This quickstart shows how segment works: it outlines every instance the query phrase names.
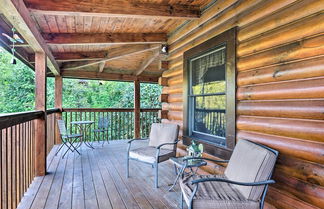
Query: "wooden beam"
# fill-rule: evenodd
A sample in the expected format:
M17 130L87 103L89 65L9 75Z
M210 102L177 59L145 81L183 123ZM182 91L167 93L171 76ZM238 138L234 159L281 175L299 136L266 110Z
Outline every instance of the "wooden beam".
M102 73L104 69L106 62L103 62L99 63L99 72Z
M44 118L36 119L36 124L35 131L36 129L35 138L35 168L36 176L44 176L46 173L46 55L43 53L36 53L35 72L35 109L38 110L43 111L45 115Z
M61 53L57 52L53 52L53 55L56 61L61 62L70 62L85 61L89 61L100 60L108 57L108 52L106 51L95 51L93 52L63 52ZM35 61L35 59L34 55L30 55L29 57L29 61L32 63L36 62Z
M58 53L53 53L54 56L56 60L60 62L79 61L87 61L96 60L100 60L107 57L108 56L108 52L106 51L97 51L95 52L76 52Z
M167 35L164 33L101 33L97 34L87 33L42 33L43 37L48 45L87 45L91 44L95 45L110 44L133 44L162 43L167 41Z
M142 82L155 83L159 82L158 81L158 76L138 76L127 74L108 73L102 72L102 73L91 71L77 71L72 70L68 71L62 71L62 76L65 78L71 78L86 79L105 80L125 81L133 81L137 79L138 80Z
M136 55L137 54L149 51L155 50L161 48L158 46L153 47L149 46L144 46L140 48L142 49L134 48L135 49L130 48L126 50L118 52L119 53L109 53L109 56L106 58L98 61L90 62L85 62L82 64L76 63L68 64L64 66L63 65L63 70L73 70L82 68L87 67L92 65L96 65L100 63L122 58L126 56Z
M63 78L60 76L55 76L55 108L59 108L62 111L62 100L63 82ZM55 121L55 144L60 144L62 143L61 139L60 134L57 123L56 121L62 119L62 112L61 112L55 113L55 115L56 120Z
M135 131L134 129L135 134L134 138L140 138L140 81L136 79L135 81L134 79L134 121Z
M159 55L160 53L161 52L157 51L155 52L147 59L142 63L140 67L135 73L136 76L137 74L137 76L141 74Z
M53 56L51 52L37 28L35 23L32 19L28 10L25 5L23 0L0 0L0 11L6 18L17 30L28 43L32 49L36 52L44 52L47 56L47 67L52 71L54 75L59 75L60 71L59 67Z
M160 4L148 3L143 3L123 0L111 1L108 3L103 2L101 3L97 1L94 3L91 1L67 0L62 1L52 0L27 0L27 6L32 12L37 13L52 15L69 15L84 16L107 17L115 17L146 18L151 17L168 18L195 19L200 17L200 11L199 6L183 5Z

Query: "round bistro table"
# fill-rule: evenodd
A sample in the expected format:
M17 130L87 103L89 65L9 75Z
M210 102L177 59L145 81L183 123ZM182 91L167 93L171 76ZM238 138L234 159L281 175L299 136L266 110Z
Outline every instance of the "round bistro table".
M77 126L79 128L81 135L82 133L81 141L77 146L77 148L81 146L82 144L83 143L90 148L94 149L94 148L90 143L85 140L88 137L89 133L88 135L88 130L91 126L93 123L94 125L94 121L72 121L71 124Z

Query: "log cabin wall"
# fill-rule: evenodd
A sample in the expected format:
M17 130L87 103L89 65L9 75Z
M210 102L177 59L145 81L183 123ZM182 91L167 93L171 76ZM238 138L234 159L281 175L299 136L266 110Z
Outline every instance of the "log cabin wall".
M237 125L236 140L247 139L261 143L278 150L280 154L273 178L278 182L268 191L266 208L324 208L324 202L324 86L324 17L323 13L324 1L320 0L280 0L276 1L262 0L218 0L215 4L205 11L200 19L191 21L169 34L169 69L163 73L163 79L167 81L167 86L164 86L161 98L164 102L162 107L168 118L162 122L179 124L182 128L183 110L183 53L187 50L237 25L237 91L236 95L237 103ZM183 152L184 146L180 144L179 151Z

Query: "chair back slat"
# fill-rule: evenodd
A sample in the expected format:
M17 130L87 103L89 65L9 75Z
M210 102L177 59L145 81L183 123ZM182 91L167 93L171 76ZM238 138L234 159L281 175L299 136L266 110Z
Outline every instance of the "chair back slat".
M60 135L63 137L67 135L68 135L67 128L66 130L65 122L62 120L57 120L58 125L59 129Z
M98 124L98 129L104 129L108 128L109 124L109 118L107 117L99 117Z

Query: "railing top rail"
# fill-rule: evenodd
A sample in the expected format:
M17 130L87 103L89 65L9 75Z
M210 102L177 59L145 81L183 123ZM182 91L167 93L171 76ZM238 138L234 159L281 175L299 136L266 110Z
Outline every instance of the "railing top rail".
M132 112L133 110L133 108L63 108L62 112Z
M63 108L62 112L133 112L134 110L134 108ZM154 112L159 110L162 108L141 108L141 112Z
M8 128L9 127L35 119L40 118L43 116L44 112L42 111L26 111L26 112L8 113L4 114L0 114L0 129Z
M140 111L143 112L156 112L162 109L160 108L141 108Z
M207 109L195 108L196 111L203 112L215 112L224 113L227 111L224 109Z
M55 113L60 112L60 109L58 108L50 108L52 109L47 109L46 112L48 115L51 114Z

